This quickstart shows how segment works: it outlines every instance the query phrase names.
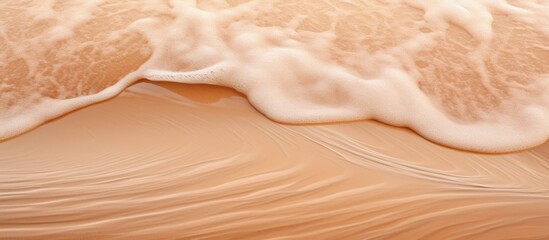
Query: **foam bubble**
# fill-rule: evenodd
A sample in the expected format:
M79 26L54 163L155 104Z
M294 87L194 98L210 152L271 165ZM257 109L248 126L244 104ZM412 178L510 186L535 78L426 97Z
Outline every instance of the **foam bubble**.
M490 152L499 152L523 149L546 141L549 135L549 90L545 79L549 72L549 39L547 5L527 1L477 0L395 0L384 2L369 0L332 1L193 1L173 0L168 2L149 0L138 3L101 1L53 0L45 3L31 2L26 4L4 3L27 13L35 11L36 17L29 27L35 30L32 37L25 36L24 31L15 29L3 30L4 38L0 44L10 50L1 57L7 64L0 69L7 77L2 82L2 107L0 137L6 138L73 109L111 97L139 78L160 81L213 84L231 87L247 95L251 103L264 114L276 121L292 123L306 123L374 119L393 125L409 127L430 140L457 148ZM6 17L1 29L17 23L17 18Z

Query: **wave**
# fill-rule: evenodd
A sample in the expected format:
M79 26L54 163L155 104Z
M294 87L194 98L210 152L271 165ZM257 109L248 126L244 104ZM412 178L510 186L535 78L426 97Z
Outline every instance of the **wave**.
M51 119L76 109L111 98L140 79L189 83L203 83L230 87L245 94L257 109L275 121L290 123L314 123L374 119L396 126L408 127L429 140L456 148L486 152L504 152L524 149L546 142L549 136L549 55L548 5L540 2L522 1L437 1L403 0L382 1L368 0L330 1L188 1L181 0L111 1L53 0L49 1L6 2L0 3L5 12L0 18L1 73L0 122L0 138L10 138Z

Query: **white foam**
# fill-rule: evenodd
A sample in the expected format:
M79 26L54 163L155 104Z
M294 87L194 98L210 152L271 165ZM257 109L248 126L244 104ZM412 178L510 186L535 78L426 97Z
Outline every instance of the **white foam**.
M6 138L70 110L111 97L141 77L155 81L212 84L231 87L247 95L251 103L264 114L276 121L292 123L312 123L368 119L375 119L392 125L409 127L428 139L446 145L464 149L491 152L503 152L527 148L546 141L549 136L549 89L542 76L549 74L549 67L534 53L523 54L533 67L493 70L512 58L502 60L494 56L501 52L492 46L516 45L520 55L520 42L507 42L501 35L513 38L495 30L499 23L496 14L506 14L505 20L515 24L517 29L527 29L533 47L545 44L547 24L534 20L549 14L541 10L549 6L521 1L519 5L512 5L503 0L444 0L430 1L416 0L390 1L386 5L373 1L347 1L355 7L347 8L337 1L322 1L287 3L276 1L252 1L236 6L224 1L192 1L172 0L165 8L157 7L165 3L148 0L142 7L151 13L149 17L134 21L128 29L139 32L147 38L153 52L149 60L138 69L114 85L96 94L64 100L42 100L31 109L19 112L12 109L1 117L0 137ZM93 19L93 9L101 4L95 3L83 6L82 18L69 17L66 23L56 26L49 33L66 39L83 22ZM456 72L445 79L438 69ZM364 16L364 22L345 20ZM457 28L462 28L470 35L455 33ZM477 75L466 75L472 65ZM519 74L525 81L509 79ZM452 50L442 54L438 48ZM491 76L502 73L503 78ZM53 14L43 14L42 19ZM415 11L422 11L417 17Z

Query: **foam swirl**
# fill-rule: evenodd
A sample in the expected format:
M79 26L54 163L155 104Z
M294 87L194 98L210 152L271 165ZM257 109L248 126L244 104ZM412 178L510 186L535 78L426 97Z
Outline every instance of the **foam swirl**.
M549 50L546 45L549 41L547 4L524 1L393 0L386 3L372 0L334 1L130 1L126 2L59 0L45 2L1 3L3 8L12 9L15 14L0 16L0 26L2 54L0 96L0 138L9 138L67 112L114 96L131 84L143 78L155 81L214 84L233 88L245 94L255 107L273 120L291 123L310 123L374 119L393 125L409 127L424 137L441 144L463 149L488 152L504 152L528 148L545 142L549 136Z

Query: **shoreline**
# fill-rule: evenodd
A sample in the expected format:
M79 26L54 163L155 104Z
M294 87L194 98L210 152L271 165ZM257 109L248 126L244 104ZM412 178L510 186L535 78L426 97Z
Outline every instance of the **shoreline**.
M102 238L130 239L152 237L169 239L175 236L198 239L305 238L321 235L327 238L344 238L387 237L438 239L460 236L476 239L511 237L549 237L545 231L549 218L549 143L530 150L506 154L480 154L451 149L426 140L410 130L370 121L365 121L319 125L286 125L273 122L255 110L242 95L230 89L212 86L163 83L139 83L129 88L117 97L71 113L11 140L0 143L0 235L15 238L69 238L95 236Z

